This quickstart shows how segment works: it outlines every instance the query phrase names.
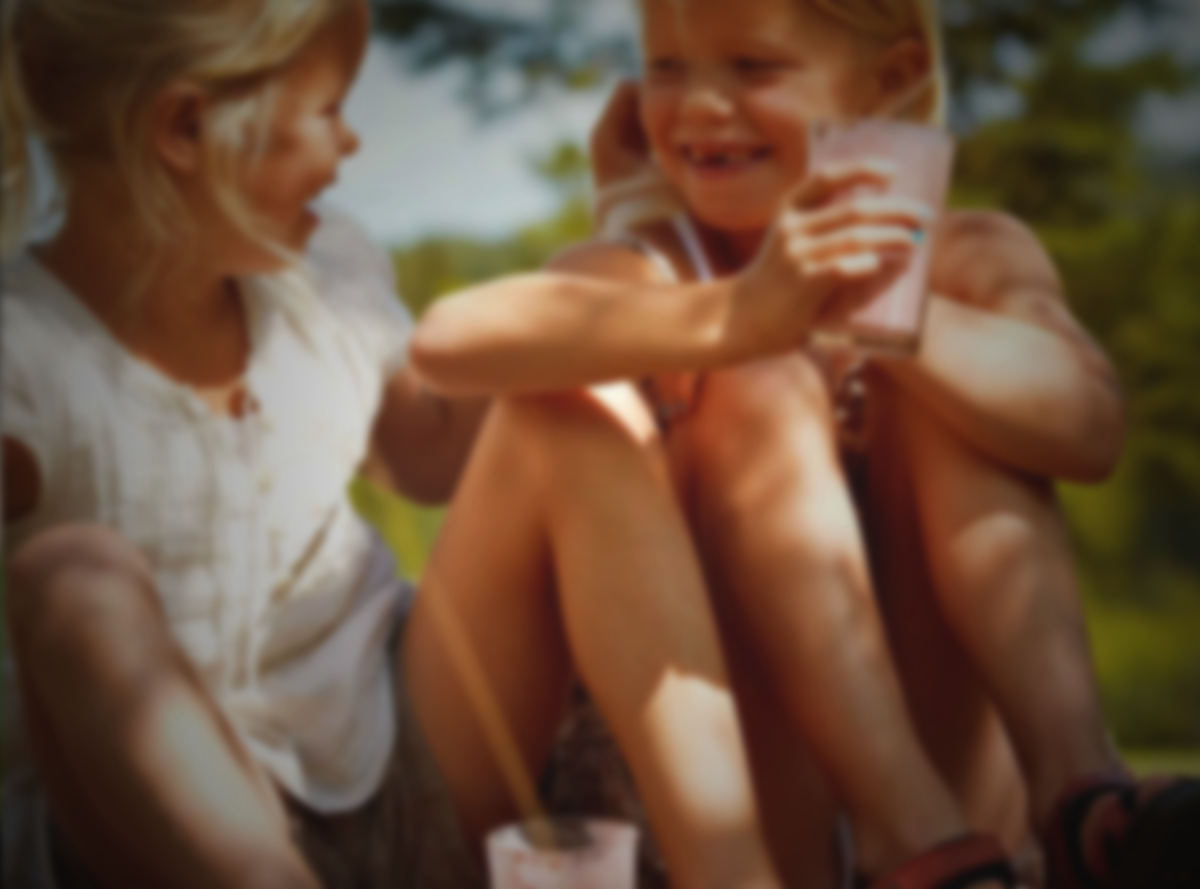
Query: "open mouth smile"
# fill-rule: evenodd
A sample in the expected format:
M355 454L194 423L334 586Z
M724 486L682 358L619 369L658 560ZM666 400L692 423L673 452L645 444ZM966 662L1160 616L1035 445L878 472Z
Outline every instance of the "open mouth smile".
M729 174L741 172L768 158L771 153L768 148L747 146L712 146L686 145L679 149L682 157L689 167L701 174L714 175Z

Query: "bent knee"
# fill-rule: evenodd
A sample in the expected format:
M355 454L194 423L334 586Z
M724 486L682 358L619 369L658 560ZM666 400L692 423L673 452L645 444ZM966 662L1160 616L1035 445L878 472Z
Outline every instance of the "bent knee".
M776 428L794 428L799 424L830 427L832 413L828 387L819 369L809 357L801 353L757 361L711 373L706 378L697 417L697 425L706 428L747 431L756 434Z
M6 606L10 627L17 650L57 651L60 643L70 645L95 621L101 610L132 606L157 609L150 566L144 555L130 542L110 529L89 525L65 525L37 535L21 545L8 564Z
M808 355L798 353L751 363L710 374L706 379L699 408L689 431L688 447L694 462L703 474L740 472L750 464L800 467L815 472L834 471L837 464L832 406L824 377Z
M502 400L496 407L496 422L508 434L517 437L522 443L546 455L568 455L580 457L587 453L617 449L633 452L655 452L662 446L651 411L630 384L615 384L586 390L522 396Z

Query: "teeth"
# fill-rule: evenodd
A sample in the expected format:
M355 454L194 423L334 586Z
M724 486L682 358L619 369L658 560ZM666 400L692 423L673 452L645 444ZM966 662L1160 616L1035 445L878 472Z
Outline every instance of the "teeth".
M707 165L728 166L747 162L762 157L762 151L753 149L734 149L719 151L711 151L700 149L686 149L685 152L689 160L693 162Z

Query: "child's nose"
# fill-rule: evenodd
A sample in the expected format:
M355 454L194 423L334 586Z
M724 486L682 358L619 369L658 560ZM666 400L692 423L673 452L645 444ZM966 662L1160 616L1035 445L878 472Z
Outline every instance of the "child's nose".
M340 149L343 157L352 155L358 152L361 145L361 139L357 131L343 123L341 129L341 140Z
M733 98L719 78L701 73L695 73L688 78L681 104L681 115L704 119L724 119L732 114L734 107Z

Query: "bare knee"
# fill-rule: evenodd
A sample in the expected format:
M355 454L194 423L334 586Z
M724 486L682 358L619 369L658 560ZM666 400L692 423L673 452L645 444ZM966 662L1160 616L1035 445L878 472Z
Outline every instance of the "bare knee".
M592 389L505 399L494 407L495 421L505 435L515 439L529 458L535 459L542 476L576 475L597 465L626 465L630 460L642 463L661 460L661 442L651 414L632 386L622 384Z
M819 371L808 357L800 353L758 361L712 373L706 377L700 403L690 431L690 449L706 470L713 471L744 465L748 456L778 447L793 449L798 441L806 441L832 455L832 412L827 387Z
M746 559L751 551L759 568L742 566L737 573L744 576L769 564L789 565L788 571L804 571L808 580L841 583L859 591L867 587L861 528L836 447L828 392L823 376L807 356L799 354L750 364L711 377L706 384L704 409L690 433L688 459L695 488L700 534L705 541L727 541L731 558ZM847 598L846 618L856 620L864 610L858 597Z
M821 417L829 411L828 389L819 369L806 354L794 353L751 362L711 373L705 379L701 410L702 419L713 413L725 418L753 422L768 421L788 411L802 411L808 416Z
M63 666L88 654L87 639L118 609L134 608L144 614L157 613L151 569L143 554L117 533L99 526L69 525L52 529L29 540L13 555L7 570L8 587L6 601L9 626L19 663L25 671L47 663Z

